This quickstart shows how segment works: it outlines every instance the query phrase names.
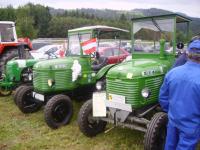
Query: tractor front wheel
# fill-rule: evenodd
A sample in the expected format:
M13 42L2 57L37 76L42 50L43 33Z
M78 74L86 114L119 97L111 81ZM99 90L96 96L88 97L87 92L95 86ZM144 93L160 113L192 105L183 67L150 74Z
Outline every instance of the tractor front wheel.
M58 95L57 95L51 98L47 103L44 110L45 120L47 124L50 128L55 129L65 125L68 124L72 116L73 112L73 107L71 99L68 96L64 95L60 95L62 94Z
M166 136L167 130L167 125L168 119L167 114L163 112L158 112L160 113L156 113L152 118L150 122L147 126L147 130L144 139L144 150L164 150Z
M24 85L20 85L22 86L17 87L13 93L13 99L15 104L17 105L17 99L20 92L18 91L20 91L25 87L27 86Z
M20 91L19 89L18 91L15 95L16 99L15 100L19 109L24 113L32 113L37 111L41 108L42 104L37 102L32 96L33 87L31 86L22 86Z
M107 124L108 123L100 120L94 120L92 114L92 100L89 100L85 102L81 108L79 112L78 118L78 122L79 128L83 134L89 137L91 137L95 136L100 133L104 131Z

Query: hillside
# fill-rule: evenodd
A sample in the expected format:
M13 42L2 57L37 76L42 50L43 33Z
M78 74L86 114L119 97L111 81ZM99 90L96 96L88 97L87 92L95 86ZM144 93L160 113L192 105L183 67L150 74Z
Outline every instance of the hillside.
M86 9L77 9L76 11L80 12L78 13L83 13L91 15L93 15L96 17L106 19L111 19L113 20L118 19L123 15L125 15L127 19L130 19L134 17L148 16L157 15L169 14L173 13L177 13L190 18L191 19L192 19L191 25L191 29L194 35L200 34L200 18L196 18L187 16L187 15L180 12L173 12L166 10L154 8L148 9L136 9L128 11L113 10L107 9L95 9L90 8ZM50 8L50 13L54 15L57 14L63 14L66 10L63 9L58 9ZM68 11L73 11L71 10L67 10Z

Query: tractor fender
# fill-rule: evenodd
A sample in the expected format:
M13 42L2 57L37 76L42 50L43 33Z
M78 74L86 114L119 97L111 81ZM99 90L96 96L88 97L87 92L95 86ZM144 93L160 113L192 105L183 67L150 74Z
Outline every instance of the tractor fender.
M31 40L27 37L23 38L18 38L18 41L19 45L23 45L24 47L30 49L28 50L32 50L33 49Z
M114 66L117 64L110 64L108 65L107 65L99 70L97 74L96 75L96 79L98 80L105 76L108 71Z

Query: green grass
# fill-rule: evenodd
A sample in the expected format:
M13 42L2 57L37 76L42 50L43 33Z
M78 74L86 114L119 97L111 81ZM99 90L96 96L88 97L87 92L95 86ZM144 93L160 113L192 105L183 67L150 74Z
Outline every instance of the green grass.
M80 132L76 121L78 112L83 102L74 102L74 114L70 124L59 129L55 130L50 129L45 123L43 113L43 109L36 113L26 115L20 112L14 103L11 96L9 97L0 97L0 150L35 150L44 149L61 150L65 149L74 150L113 150L117 149L124 150L143 150L143 135L141 132L133 131L128 129L116 128L105 134L105 133L100 134L93 138L86 137ZM110 125L106 128L108 129L113 126Z

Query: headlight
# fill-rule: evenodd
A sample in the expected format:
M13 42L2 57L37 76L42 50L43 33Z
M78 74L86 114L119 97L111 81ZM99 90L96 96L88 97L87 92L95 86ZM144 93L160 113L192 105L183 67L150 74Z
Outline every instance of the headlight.
M32 74L29 74L28 77L29 81L32 81Z
M54 80L50 79L48 79L48 86L51 87L55 84Z
M98 81L96 84L96 88L98 91L103 90L105 86L105 82L101 81Z
M141 91L141 95L145 98L149 98L150 94L151 94L150 90L147 88L145 88Z

